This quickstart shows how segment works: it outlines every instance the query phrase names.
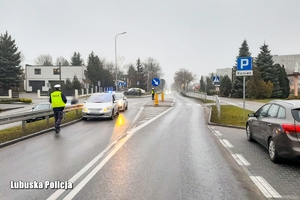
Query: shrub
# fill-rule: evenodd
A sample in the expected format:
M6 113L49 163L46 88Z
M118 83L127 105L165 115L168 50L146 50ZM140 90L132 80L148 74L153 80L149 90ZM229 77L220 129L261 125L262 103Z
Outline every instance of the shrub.
M5 103L3 104L8 103L8 104L10 103L19 102L28 103L32 103L32 99L26 98L2 98L1 100L0 98L0 103Z
M26 98L20 98L19 100L21 101L19 102L32 103L32 99Z

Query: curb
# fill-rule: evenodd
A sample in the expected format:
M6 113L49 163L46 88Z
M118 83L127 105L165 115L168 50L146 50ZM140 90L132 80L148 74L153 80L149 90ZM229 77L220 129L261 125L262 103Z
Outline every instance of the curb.
M48 128L50 129L46 129L35 133L29 134L31 135L24 136L20 138L14 139L10 141L5 142L0 144L0 149L11 145L28 139L35 137L48 132L54 129L52 128ZM75 120L62 124L61 123L61 127L67 126L78 122L82 120L81 118L76 120Z
M213 123L210 121L211 117L212 107L210 105L206 105L210 110L208 120L208 125L220 126L223 127L234 128L241 129L245 130L245 127L236 126L232 125L228 125L222 124Z
M214 123L209 120L211 120L211 116L212 108L210 105L206 105L210 110L208 120L208 125L221 126L221 127L234 128L245 130L245 127L230 125L220 124ZM182 95L182 96L190 98L198 99L198 98L186 96L184 95ZM204 104L202 101L202 105Z

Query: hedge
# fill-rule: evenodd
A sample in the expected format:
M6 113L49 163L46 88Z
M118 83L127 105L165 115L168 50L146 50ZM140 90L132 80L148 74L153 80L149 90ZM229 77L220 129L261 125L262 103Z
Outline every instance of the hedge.
M28 103L32 103L32 99L28 98L0 98L0 103L13 103L17 102Z

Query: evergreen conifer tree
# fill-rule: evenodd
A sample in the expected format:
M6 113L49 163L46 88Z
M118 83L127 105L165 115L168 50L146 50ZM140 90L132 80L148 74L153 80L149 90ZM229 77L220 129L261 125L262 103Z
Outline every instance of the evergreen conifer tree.
M242 98L243 96L243 77L241 76L236 76L237 67L237 58L236 61L236 65L234 66L233 67L232 74L233 72L233 81L231 93L231 96L235 98ZM251 55L250 51L249 53L249 48L247 42L247 40L244 40L240 48L239 49L239 55L236 57L250 57Z
M272 65L274 64L271 53L269 52L271 52L268 47L269 46L265 44L260 47L261 50L257 57L255 61L255 63L259 70L260 70L262 79L267 83L269 80L272 84L273 82L273 88L272 95L271 97L275 98L279 98L282 96L282 92L279 84L278 77L280 73L280 70Z
M77 76L74 76L73 80L72 81L72 85L73 89L81 90L81 84L78 79Z
M83 63L83 59L81 57L80 53L74 52L73 56L71 58L71 66L81 66L85 63Z
M280 87L280 89L282 93L280 98L284 98L284 99L288 97L290 93L289 78L288 80L287 75L284 67L281 67L281 65L277 63L274 65L274 69L275 67L276 71L279 71L278 78L279 83Z
M18 48L15 43L15 40L12 39L10 35L9 36L7 32L3 35L1 33L0 40L0 87L3 91L7 91L9 89L17 89L17 87L19 87L21 81L21 77L22 73L21 66L19 66L21 62L20 52L18 52Z

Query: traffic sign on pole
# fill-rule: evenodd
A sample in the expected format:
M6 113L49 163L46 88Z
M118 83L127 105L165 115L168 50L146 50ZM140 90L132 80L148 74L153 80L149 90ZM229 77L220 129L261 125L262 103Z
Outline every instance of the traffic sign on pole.
M251 76L253 75L252 64L252 57L238 57L237 60L237 67L236 76Z
M158 78L153 78L152 81L152 85L154 86L158 86L160 83L160 79Z

